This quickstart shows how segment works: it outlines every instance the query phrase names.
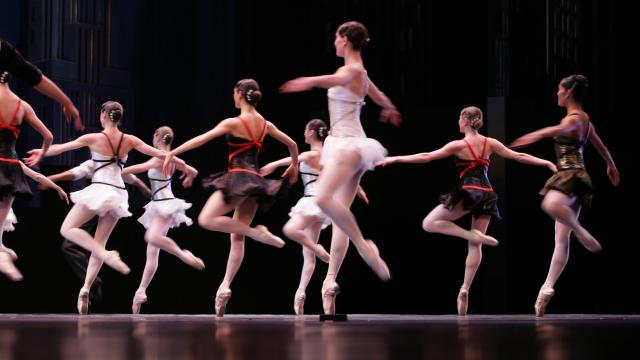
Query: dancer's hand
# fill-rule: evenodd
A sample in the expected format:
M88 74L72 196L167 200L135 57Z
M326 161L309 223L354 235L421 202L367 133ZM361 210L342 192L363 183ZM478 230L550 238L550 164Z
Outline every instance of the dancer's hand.
M298 167L297 165L291 164L285 171L282 176L283 177L289 177L289 184L293 184L297 181L298 177Z
M538 141L542 138L541 136L531 133L532 134L527 134L520 137L513 141L509 146L511 148L515 148L522 147L528 145L529 145Z
M380 114L379 121L383 123L389 123L397 127L402 123L402 117L398 110L394 108L386 108L382 110Z
M553 162L547 161L546 166L548 168L554 173L558 172L557 171L557 166Z
M359 185L357 189L357 196L368 205L370 203L366 193L362 187L362 186Z
M58 195L68 206L69 204L69 199L67 194L62 188L58 187L57 189Z
M615 165L611 166L611 165L607 167L607 174L611 182L614 186L618 186L620 181L619 173Z
M309 90L313 88L313 82L311 78L307 77L301 77L286 82L280 86L279 90L284 93L293 92L298 92L305 91Z
M63 106L63 111L65 118L68 123L73 121L74 129L77 131L83 131L85 128L84 124L81 121L80 115L78 110L72 102L67 103L69 104Z
M25 158L23 158L23 161L27 166L32 167L36 166L42 159L44 156L42 149L33 149L28 151L29 157Z

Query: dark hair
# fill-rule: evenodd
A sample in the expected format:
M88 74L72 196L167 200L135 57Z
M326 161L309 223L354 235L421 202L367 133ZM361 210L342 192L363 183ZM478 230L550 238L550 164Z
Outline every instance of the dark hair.
M328 135L328 127L324 121L319 119L311 119L307 124L308 129L314 131L318 140L324 141L325 139Z
M586 96L587 95L588 81L586 77L578 74L574 74L566 77L561 80L559 84L566 89L572 92L572 95L575 101L582 103Z
M370 41L368 31L362 23L354 21L349 21L339 26L337 31L339 35L347 38L351 42L353 50L362 50L368 43Z
M251 79L242 79L236 84L235 89L239 90L243 95L244 99L253 106L257 105L261 99L262 95L258 84L255 80Z
M0 84L8 83L10 76L9 72L0 70Z
M101 112L105 112L110 120L115 123L119 123L123 116L124 111L123 106L119 103L115 101L108 101L103 104L101 108Z
M469 126L476 130L482 127L483 123L483 115L482 110L474 106L470 106L463 109L460 114L469 121Z
M156 130L154 134L160 134L160 140L166 145L171 145L174 138L174 133L172 129L170 127L166 126L162 126Z

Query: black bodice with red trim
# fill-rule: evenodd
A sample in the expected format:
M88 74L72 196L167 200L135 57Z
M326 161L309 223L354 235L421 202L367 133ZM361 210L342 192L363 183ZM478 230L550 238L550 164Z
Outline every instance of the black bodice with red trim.
M227 133L227 143L229 147L228 166L228 172L247 172L259 175L258 155L262 145L261 141L266 131L266 121L259 137L254 137L253 133L244 119L238 117L252 140L232 136Z
M468 189L472 189L486 191L493 191L493 190L489 181L487 173L489 165L489 160L485 158L487 142L487 138L485 137L481 154L478 156L475 152L470 144L465 140L464 140L475 160L462 159L455 156L455 163L458 169L460 180L461 178L461 187Z
M20 130L18 126L12 125L8 125L16 122L17 116L21 107L22 100L19 100L13 115L10 121L5 121L2 114L0 112L0 161L15 162L19 162L15 147Z

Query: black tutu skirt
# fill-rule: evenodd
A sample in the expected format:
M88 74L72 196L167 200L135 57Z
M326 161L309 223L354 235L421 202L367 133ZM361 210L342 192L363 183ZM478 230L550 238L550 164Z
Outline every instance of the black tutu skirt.
M18 197L27 197L32 194L31 190L20 164L6 161L0 161L0 198L3 199L8 195L12 195Z
M485 191L473 189L469 189L458 186L451 192L440 196L438 201L451 211L458 203L462 202L463 209L470 212L474 217L478 217L482 215L490 215L498 220L501 219L497 205L498 195L493 191Z
M539 193L542 195L546 195L549 190L557 190L569 196L576 196L582 206L590 206L593 195L593 185L590 176L586 170L582 169L569 169L559 171L548 179L544 186Z
M232 198L241 197L252 197L257 199L258 205L258 210L263 212L268 210L274 204L276 200L287 195L289 186L288 179L266 179L258 175L247 172L220 172L208 176L202 180L202 184L205 189L209 189L215 191L219 190L223 193L225 202L230 203Z

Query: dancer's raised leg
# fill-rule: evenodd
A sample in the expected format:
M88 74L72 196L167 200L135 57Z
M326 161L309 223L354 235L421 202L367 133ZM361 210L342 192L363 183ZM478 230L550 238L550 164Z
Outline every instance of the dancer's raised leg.
M177 257L188 265L200 270L204 269L205 265L201 259L193 255L190 251L181 249L172 239L166 236L170 227L170 220L159 216L154 218L153 218L145 234L145 240L151 245L161 249Z
M437 206L427 215L423 221L423 229L428 232L439 233L457 237L476 243L480 243L492 246L498 246L498 241L494 238L474 228L467 230L454 223L454 221L469 213L463 207L462 202L460 202L453 207L455 208L449 210L445 206L441 204Z
M582 226L578 220L578 213L576 210L578 207L576 197L570 197L560 191L554 190L549 190L545 196L542 203L542 207L544 211L556 220L568 226L573 232L585 248L592 252L598 252L602 250L600 243Z
M317 237L312 237L307 229L312 226L322 226L322 223L318 223L317 218L312 216L307 216L296 214L283 226L283 233L289 238L297 242L304 247L311 251L323 261L327 263L329 262L329 254L321 245L317 243Z

